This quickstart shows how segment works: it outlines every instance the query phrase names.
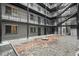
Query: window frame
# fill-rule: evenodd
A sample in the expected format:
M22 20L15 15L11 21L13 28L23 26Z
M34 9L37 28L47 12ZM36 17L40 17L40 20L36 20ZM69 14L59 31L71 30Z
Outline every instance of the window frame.
M18 14L17 9L18 8L12 8L12 13L14 14Z
M17 31L17 29L18 25L10 24L5 24L5 34L17 34L18 29ZM10 26L11 28L10 29L10 33L7 33L6 30L6 26ZM16 29L14 33L13 30L14 32L14 27L12 26L15 26L15 30Z
M32 14L30 14L30 20L34 20L34 15Z
M41 17L40 16L36 17L38 18L38 22L40 25L41 21Z
M32 3L30 3L30 6L33 7L35 5Z
M30 33L36 33L36 27L30 27Z
M5 14L10 15L12 15L12 8L9 6L5 6Z
M38 11L41 11L41 7L39 5L38 7Z

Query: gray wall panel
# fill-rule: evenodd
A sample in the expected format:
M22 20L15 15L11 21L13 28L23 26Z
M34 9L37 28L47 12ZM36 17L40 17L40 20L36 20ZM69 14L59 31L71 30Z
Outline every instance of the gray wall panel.
M2 37L3 41L6 40L10 40L14 39L23 38L27 37L27 24L23 24L15 23L3 22L2 25L2 31L3 29ZM5 25L8 24L16 24L17 26L17 33L15 34L5 34Z

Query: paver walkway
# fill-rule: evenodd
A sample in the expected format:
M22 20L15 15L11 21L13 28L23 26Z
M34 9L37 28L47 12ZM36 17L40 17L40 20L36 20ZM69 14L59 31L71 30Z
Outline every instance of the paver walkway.
M31 42L27 43L24 43L20 45L16 45L16 49L21 56L75 56L76 51L77 53L76 39L77 41L76 37L72 37L74 36L70 37L70 36L65 37L67 36L60 38L60 39L53 42L54 41L49 41L38 39L40 40L35 40Z

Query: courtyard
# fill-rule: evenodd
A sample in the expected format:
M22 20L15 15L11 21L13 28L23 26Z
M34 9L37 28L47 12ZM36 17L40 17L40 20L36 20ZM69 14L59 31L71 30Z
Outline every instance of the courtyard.
M38 39L32 41L28 43L27 42L17 45L15 45L17 51L20 56L75 56L75 55L78 50L77 45L76 41L77 42L75 39L77 38L73 36L72 37L70 36L63 36L59 37L57 38L57 37L53 39L57 39L56 40L44 40L40 39L36 40Z

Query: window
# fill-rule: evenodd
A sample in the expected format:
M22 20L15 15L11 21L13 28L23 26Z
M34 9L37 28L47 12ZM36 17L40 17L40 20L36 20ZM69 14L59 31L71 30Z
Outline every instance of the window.
M42 23L44 24L44 19L42 19Z
M41 11L41 9L38 5L38 11Z
M31 27L30 30L31 34L33 31L33 27Z
M34 26L34 32L36 32L36 28Z
M17 33L17 26L11 26L11 32L13 33Z
M5 33L6 32L7 33L11 33L11 26L10 25L6 25Z
M47 24L49 24L49 21L47 19Z
M6 34L17 33L17 26L11 25L6 25L5 28L5 32Z
M11 9L13 10L13 13L17 14L17 9L15 8Z
M49 15L49 12L47 12L47 15Z
M7 14L11 15L12 13L12 8L8 6L6 6L5 9L5 14Z
M38 22L40 25L41 19L38 15Z
M33 7L33 3L30 3L30 6Z
M44 10L44 14L46 14L46 10Z
M30 31L31 33L35 33L36 32L36 28L34 27L30 27Z
M46 19L44 19L44 24L46 24Z
M33 20L34 20L34 17L31 13L30 15L30 19Z

